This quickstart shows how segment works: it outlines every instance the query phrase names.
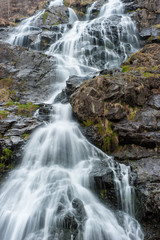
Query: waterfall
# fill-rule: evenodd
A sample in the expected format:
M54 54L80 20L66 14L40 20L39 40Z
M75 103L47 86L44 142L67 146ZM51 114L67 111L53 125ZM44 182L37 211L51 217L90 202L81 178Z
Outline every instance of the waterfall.
M36 24L37 20L43 15L44 11L44 10L39 12L35 15L22 21L18 27L13 30L13 34L12 32L7 40L8 43L16 45L23 46L27 47L29 43L28 36L34 33L38 33L42 31L41 30Z
M46 53L55 57L57 64L57 78L53 95L48 101L52 105L54 110L53 115L49 124L38 129L34 132L25 149L24 157L20 166L11 172L9 178L3 185L0 191L0 240L7 240L106 240L143 240L143 234L139 224L134 218L134 210L132 198L133 190L129 183L129 167L121 164L115 163L113 159L87 141L80 131L77 123L73 120L70 105L54 101L57 95L64 89L66 80L70 75L84 76L96 74L100 69L117 67L122 60L126 59L129 54L138 48L138 42L134 25L129 17L124 15L123 10L123 4L118 0L109 0L101 9L98 17L93 20L79 21L73 16L69 18L73 25L71 29L63 32L62 37L53 44ZM108 167L112 171L114 176L115 188L122 210L120 220L118 219L117 214L106 206L102 204L90 189L90 182L89 175L94 166L94 162L105 161ZM52 6L62 5L62 1L56 0L51 2ZM27 22L23 21L17 29L21 28ZM113 28L112 20L117 25Z
M92 3L90 7L88 7L86 16L86 20L90 20L90 17L93 10L97 2L98 1L93 2L93 5Z

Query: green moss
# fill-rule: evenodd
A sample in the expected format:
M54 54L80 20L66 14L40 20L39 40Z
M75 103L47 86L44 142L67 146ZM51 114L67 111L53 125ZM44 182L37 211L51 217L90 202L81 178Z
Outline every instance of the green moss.
M0 171L3 172L13 169L15 163L13 161L13 153L10 149L6 148L1 152L0 163Z
M29 138L30 134L25 133L22 135L25 140L27 140Z
M111 149L111 136L106 136L103 140L102 150L105 152L110 153Z
M2 155L0 159L2 164L3 162L1 161L5 161L9 158L12 157L12 156L13 153L10 149L6 148L2 151Z
M98 134L102 137L103 141L102 146L102 150L107 153L111 153L110 152L115 150L118 146L119 142L118 139L118 135L117 133L113 131L112 126L113 123L109 121L107 127L105 127L102 125L98 123L97 125L96 123L96 127L98 127L98 131L97 129Z
M5 103L5 106L8 107L12 106L14 103L12 100L11 102Z
M5 164L4 163L0 163L0 170L4 171L5 167Z
M78 14L82 16L86 14L85 13L81 11L78 11Z
M32 112L36 111L36 108L37 110L39 106L37 105L35 105L31 102L27 104L18 105L18 114L22 116L25 116L30 117L32 113Z
M83 125L87 127L91 126L92 124L93 126L93 121L90 119L86 120L88 121L83 121Z
M98 132L97 130L98 134L100 134L102 136L104 136L105 132L105 130L104 126L102 126L99 122L98 124L96 124L97 129L98 127Z
M153 28L160 28L160 24L156 24L158 25L154 25Z
M160 69L160 65L158 65L156 66L151 68L151 70L159 70Z
M104 199L107 193L107 190L106 189L102 189L100 193L102 199Z
M144 72L149 68L145 67L140 67L134 70L138 71L142 73Z
M12 79L10 78L3 78L5 79L0 79L0 86L1 88L6 87L10 87L12 84Z
M63 3L66 7L67 5L67 4L65 0L63 0Z
M147 40L147 42L151 43L153 38L151 35Z
M42 16L43 20L43 24L45 24L45 22L48 17L48 12L45 11L43 15Z
M55 24L54 22L54 26L56 26L60 24L60 22L56 22Z
M12 156L12 151L10 149L6 148L3 150L3 153L8 157Z
M5 110L0 110L0 119L4 119L8 116L9 112Z
M129 108L130 110L130 112L128 116L127 115L128 119L128 120L133 121L134 121L136 115L138 110L137 108Z
M121 66L123 74L124 73L130 71L130 66L128 65L123 65L125 66Z
M142 74L144 75L143 76L148 78L152 77L153 78L159 78L160 76L160 74L151 73L147 72L146 72Z

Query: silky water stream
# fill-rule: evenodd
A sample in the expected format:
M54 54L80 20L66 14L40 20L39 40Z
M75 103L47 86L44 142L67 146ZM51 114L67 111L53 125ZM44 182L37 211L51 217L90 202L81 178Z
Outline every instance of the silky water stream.
M134 207L133 200L134 190L129 184L129 178L130 170L127 166L115 163L113 159L88 142L79 129L78 124L72 119L71 108L70 104L64 104L55 102L56 97L65 87L65 82L68 77L74 75L82 77L95 75L101 69L118 67L122 61L126 60L130 53L138 49L138 41L134 24L129 17L124 14L123 3L119 0L110 0L101 7L99 15L94 20L89 20L96 3L87 12L86 20L80 22L72 9L69 9L71 29L66 28L61 38L51 45L46 54L53 56L56 60L57 82L52 96L48 102L52 105L54 110L50 123L34 132L25 149L24 157L20 166L10 173L8 180L4 183L0 191L0 240L7 240L114 240L143 240L143 234L139 224L134 218ZM121 208L121 218L117 217L117 213L110 210L107 206L100 202L96 196L90 190L90 180L89 176L95 164L103 160L107 166L113 172L115 187ZM8 41L13 44L23 45L23 37L27 35L26 31L27 23L27 19L19 25ZM50 6L54 6L63 5L63 0L51 1ZM34 25L34 20L43 12L40 12L38 16L28 19L28 26Z

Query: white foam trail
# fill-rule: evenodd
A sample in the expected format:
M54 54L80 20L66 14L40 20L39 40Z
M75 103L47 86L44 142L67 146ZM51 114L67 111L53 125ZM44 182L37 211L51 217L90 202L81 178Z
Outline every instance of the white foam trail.
M78 18L74 10L70 8L68 8L69 12L69 23L73 24L74 22L78 20Z

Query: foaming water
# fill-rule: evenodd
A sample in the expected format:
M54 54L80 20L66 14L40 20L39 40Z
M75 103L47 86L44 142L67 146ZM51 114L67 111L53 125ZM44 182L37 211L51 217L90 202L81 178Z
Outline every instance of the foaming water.
M113 16L117 13L117 4L122 2L114 0L108 2L102 7L98 20L86 21L81 22L76 19L73 14L69 21L74 26L68 31L64 32L61 39L51 46L47 53L53 56L57 61L57 82L55 87L56 91L48 101L51 103L54 110L49 124L36 130L32 135L25 149L24 157L21 165L11 173L6 183L5 182L0 191L0 239L5 240L96 240L143 240L143 235L139 223L134 219L133 190L129 183L129 179L130 169L124 165L116 163L112 158L108 156L88 142L79 129L78 124L72 119L71 108L70 104L55 103L54 101L57 95L64 88L66 78L72 75L84 76L89 75L96 74L97 70L106 66L103 62L103 59L97 59L98 63L88 60L94 54L84 55L86 47L90 47L94 35L87 36L95 23L102 27L97 32L105 36L105 27L104 23L105 9ZM90 190L90 179L89 175L94 166L94 162L104 161L113 173L116 193L119 201L121 212L120 217L117 217L117 213L112 211L106 206L102 204ZM119 55L111 50L110 56L116 55L115 59L111 58L104 58L110 67L116 67L120 60L114 61ZM131 26L127 21L125 16L121 15L121 20L126 28L127 33L130 26L130 34L133 30ZM54 4L62 4L62 1L53 1ZM131 35L127 35L128 41ZM124 47L122 41L120 46ZM98 50L99 48L95 41Z
M28 36L34 33L37 34L41 32L41 30L37 25L37 20L43 15L44 11L44 10L39 12L35 15L22 21L18 27L14 28L13 32L10 35L6 42L16 45L23 46L27 47L29 43L29 41ZM37 40L38 42L38 39Z

